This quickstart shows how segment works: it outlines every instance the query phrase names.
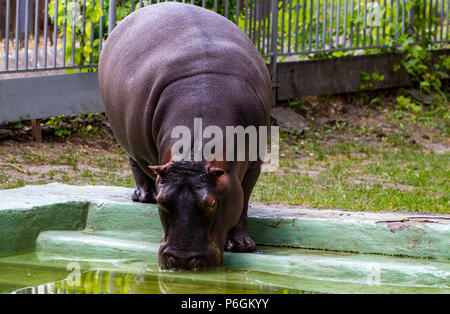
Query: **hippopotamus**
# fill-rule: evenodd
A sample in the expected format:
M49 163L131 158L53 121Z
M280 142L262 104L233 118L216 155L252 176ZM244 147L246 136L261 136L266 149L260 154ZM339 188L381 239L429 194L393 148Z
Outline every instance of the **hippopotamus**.
M241 252L251 252L255 250L255 243L247 234L247 212L250 196L261 171L262 159L251 160L247 157L243 160L215 159L186 160L174 158L172 147L178 139L172 137L172 129L177 126L185 126L194 134L194 119L201 118L203 127L215 126L225 131L227 126L269 126L272 97L272 83L267 67L260 54L245 33L229 20L209 10L194 5L171 2L164 2L137 10L121 21L110 34L102 49L98 66L100 91L114 136L128 156L136 187L132 196L133 202L156 203L164 232L158 255L158 262L161 269L178 269L193 270L220 266L223 262L224 251ZM202 140L199 145L205 145L206 140Z

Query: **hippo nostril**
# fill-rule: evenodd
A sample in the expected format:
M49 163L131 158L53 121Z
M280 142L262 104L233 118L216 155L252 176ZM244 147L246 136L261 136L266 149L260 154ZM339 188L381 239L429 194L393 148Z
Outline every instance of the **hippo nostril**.
M166 264L168 268L173 269L177 267L177 262L176 258L172 256L168 256L166 259Z
M200 267L200 262L201 262L200 258L196 257L194 257L189 260L186 266L187 266L187 269L192 270L198 270Z

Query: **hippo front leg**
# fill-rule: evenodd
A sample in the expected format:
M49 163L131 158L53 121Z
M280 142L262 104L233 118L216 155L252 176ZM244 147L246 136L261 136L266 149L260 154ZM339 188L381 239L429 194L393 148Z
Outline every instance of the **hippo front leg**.
M248 207L250 196L260 174L261 170L261 164L255 164L249 169L245 175L242 183L242 187L244 195L244 203L243 210L237 225L228 232L226 241L225 250L235 252L254 252L256 248L255 242L248 236L247 229L247 218Z
M132 195L132 200L136 202L149 203L156 203L156 198L155 183L154 179L151 178L141 170L136 161L129 157L130 166L135 180L136 185L136 189Z

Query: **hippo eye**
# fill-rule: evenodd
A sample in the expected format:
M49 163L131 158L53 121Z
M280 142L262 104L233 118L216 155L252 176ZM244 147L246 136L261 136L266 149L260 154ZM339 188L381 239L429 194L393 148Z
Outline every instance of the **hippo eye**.
M207 218L211 218L215 213L217 208L217 204L216 200L212 200L206 207L204 211Z

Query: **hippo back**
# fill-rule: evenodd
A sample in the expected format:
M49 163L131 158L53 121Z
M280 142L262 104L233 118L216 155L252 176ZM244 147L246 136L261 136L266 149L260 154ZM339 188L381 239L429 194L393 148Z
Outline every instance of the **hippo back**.
M154 113L159 97L166 87L183 78L206 73L215 73L234 76L244 81L250 86L267 115L265 123L268 124L272 98L270 77L266 66L259 53L245 33L229 20L211 11L192 5L170 2L148 6L136 11L121 21L110 35L103 48L99 64L99 80L100 90L114 134L127 153L133 156L133 149L129 144L129 139L136 136L149 138L147 151L155 151L155 143L151 141L151 125ZM149 163L158 162L149 159Z

